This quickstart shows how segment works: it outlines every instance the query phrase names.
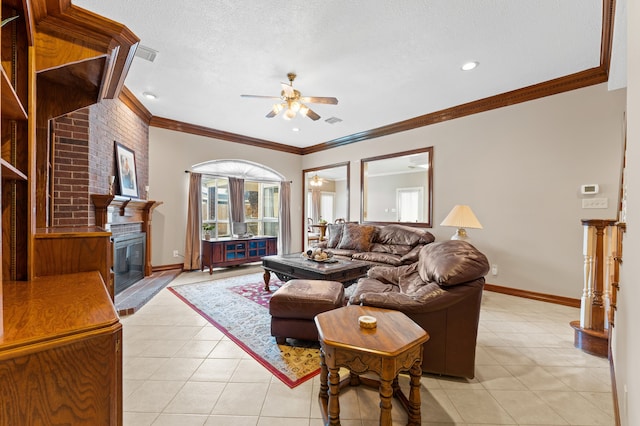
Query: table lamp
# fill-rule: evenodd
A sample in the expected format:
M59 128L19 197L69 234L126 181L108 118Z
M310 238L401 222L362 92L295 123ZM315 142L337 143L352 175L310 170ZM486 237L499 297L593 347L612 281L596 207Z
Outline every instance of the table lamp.
M469 241L465 228L474 228L481 229L483 228L469 206L467 205L456 205L442 222L441 226L457 227L458 228L456 232L451 238L453 240L462 240Z

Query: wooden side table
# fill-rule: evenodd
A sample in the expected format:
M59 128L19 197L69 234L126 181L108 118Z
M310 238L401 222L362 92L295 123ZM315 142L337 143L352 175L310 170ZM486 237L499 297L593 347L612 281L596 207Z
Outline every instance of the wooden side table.
M391 398L396 397L408 412L408 425L417 426L421 425L420 400L420 387L422 352L422 344L428 340L429 336L423 329L401 312L378 308L352 305L319 314L315 318L321 349L321 384L319 398L325 423L331 425L340 425L339 414L339 391L345 386L362 384L379 387L380 397L380 426L392 425L391 414ZM408 371L410 375L410 393L407 399L398 384L397 377L401 371ZM373 329L364 329L359 326L358 318L365 315L376 317L377 327ZM351 375L340 383L339 374L339 367L347 368ZM377 373L379 381L358 377L367 372Z

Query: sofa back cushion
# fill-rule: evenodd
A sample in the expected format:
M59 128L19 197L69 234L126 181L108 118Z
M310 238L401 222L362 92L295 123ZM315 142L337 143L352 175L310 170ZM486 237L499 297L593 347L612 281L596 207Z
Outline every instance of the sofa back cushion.
M352 255L352 259L367 261L395 266L399 266L402 265L401 257L395 254L380 252L356 252Z
M433 242L436 238L431 233L423 229L409 227L404 225L394 224L390 224L381 227L375 237L374 243L385 244L393 244L414 246L420 244L428 244Z
M327 248L336 248L340 242L342 237L343 227L344 229L344 223L337 224L329 224L327 227Z
M346 223L343 225L342 236L340 242L337 247L339 249L353 250L365 252L369 251L370 246L377 228L373 226L363 225L352 223Z
M471 281L485 276L489 270L489 262L485 255L478 251L474 246L467 242L458 240L449 240L447 241L428 244L420 251L419 257L418 272L423 280L429 282L435 282L442 286L451 286Z

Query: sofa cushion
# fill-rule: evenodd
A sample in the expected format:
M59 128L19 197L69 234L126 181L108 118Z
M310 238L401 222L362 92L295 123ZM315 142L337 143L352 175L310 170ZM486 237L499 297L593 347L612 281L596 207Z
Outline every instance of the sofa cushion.
M355 250L361 252L368 252L377 227L372 226L355 224L356 223L346 223L343 227L342 237L337 247L339 249Z
M383 244L397 244L413 246L420 244L428 244L435 241L435 237L429 232L424 229L410 227L408 226L396 224L390 224L380 228L373 242Z
M350 258L357 251L353 250L350 250L334 248L328 248L325 250L335 256L349 257Z
M371 253L372 252L387 253L394 254L402 256L410 252L413 247L408 245L398 244L387 244L373 243L370 248Z
M375 252L357 252L352 255L352 259L388 264L394 266L398 266L402 265L401 256L389 253Z
M402 256L401 261L404 264L408 264L417 262L419 258L419 254L421 250L424 246L424 244L419 244L414 247L411 251Z
M336 248L340 242L342 236L344 224L329 224L327 227L327 248Z
M485 255L478 251L474 246L467 242L458 240L450 240L448 241L428 244L421 249L419 256L418 272L423 280L429 282L434 282L442 286L450 286L468 282L485 276L489 270L489 262Z

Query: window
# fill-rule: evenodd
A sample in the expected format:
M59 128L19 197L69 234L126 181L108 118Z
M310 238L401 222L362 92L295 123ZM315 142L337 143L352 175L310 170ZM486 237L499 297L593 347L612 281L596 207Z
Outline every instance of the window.
M202 218L203 224L207 223L215 225L215 229L212 233L212 237L230 236L229 217L229 204L228 179L224 178L214 178L209 176L203 175L202 180Z
M418 187L416 188L399 188L396 190L397 208L397 222L418 222L423 216L423 187Z
M329 223L333 223L336 217L336 209L335 205L336 197L336 192L320 192L320 207L318 220L319 219L325 220ZM311 208L307 214L308 219L313 217L313 213L311 212L313 193L312 191L307 191L307 204L305 204Z
M279 231L279 183L267 183L251 181L244 181L244 213L248 232L254 235L262 235L277 236ZM231 236L229 208L229 187L227 178L219 178L203 175L202 180L203 207L202 212L202 222L215 224L215 230L212 236L217 237Z

